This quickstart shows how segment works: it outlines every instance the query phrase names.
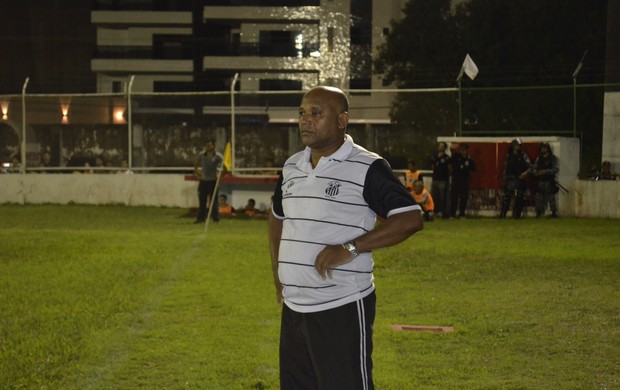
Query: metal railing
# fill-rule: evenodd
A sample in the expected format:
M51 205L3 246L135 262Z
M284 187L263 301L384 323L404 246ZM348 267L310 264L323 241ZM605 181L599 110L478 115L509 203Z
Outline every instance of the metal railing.
M133 91L133 77L130 77L125 93L93 94L27 94L28 78L24 82L21 95L0 95L0 162L11 165L11 158L18 155L19 172L56 171L109 171L122 169L126 160L129 169L138 172L191 172L194 159L208 139L215 139L217 148L222 152L227 141L233 145L233 171L237 173L269 171L282 164L288 155L302 147L296 128L296 108L304 91L234 91L234 81L228 91L153 93ZM603 102L606 88L619 86L599 84L497 88L446 88L403 90L388 89L348 91L366 96L379 96L382 107L351 107L352 119L363 110L373 108L371 121L352 121L348 130L358 143L382 154L398 169L411 158L424 162L437 136L453 135L472 136L507 136L538 135L580 137L594 131L602 132ZM51 166L40 167L40 156L45 152L51 152ZM103 157L107 166L93 168L96 157ZM389 109L393 106L401 108L399 113Z

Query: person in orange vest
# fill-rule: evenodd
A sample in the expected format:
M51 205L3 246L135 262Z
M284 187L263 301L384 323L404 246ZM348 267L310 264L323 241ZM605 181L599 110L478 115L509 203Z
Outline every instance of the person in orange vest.
M434 202L432 197L430 193L424 188L424 184L422 180L416 180L413 185L413 190L411 193L414 199L422 208L424 221L433 221L434 215Z
M416 162L412 160L409 160L408 165L408 170L405 174L405 186L411 193L414 189L414 181L422 179L422 175L420 171L416 168Z
M227 202L227 196L224 194L220 194L218 198L218 210L220 215L225 216L233 216L235 212L234 208L229 204Z

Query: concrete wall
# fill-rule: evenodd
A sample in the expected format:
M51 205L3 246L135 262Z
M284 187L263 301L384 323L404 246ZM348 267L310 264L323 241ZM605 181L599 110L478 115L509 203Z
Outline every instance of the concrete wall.
M569 196L573 205L574 215L580 217L620 218L620 181L582 181L578 180L573 183Z
M83 204L121 204L129 206L157 206L187 208L197 208L197 180L185 180L185 174L135 174L131 175L113 174L0 174L0 203L37 204L66 204L70 203ZM229 203L236 208L243 208L249 198L255 198L257 208L264 210L270 207L275 181L250 181L234 182L222 180L219 193L227 195Z
M176 174L146 174L124 175L102 174L85 175L63 174L0 174L0 203L37 204L67 204L71 202L81 204L121 204L131 206L158 206L188 208L197 207L197 181L186 181L184 175ZM590 181L574 180L566 185L570 192L564 196L567 205L561 215L583 217L620 218L620 181ZM235 208L242 208L250 197L255 198L260 209L266 209L270 203L270 198L273 193L273 183L265 183L251 184L223 182L220 192L228 195L229 201Z
M39 204L45 203L60 204L76 203L81 204L121 204L133 206L197 207L196 182L186 181L183 175L163 174L134 175L96 174L89 175L85 174L6 174L0 176L0 203Z

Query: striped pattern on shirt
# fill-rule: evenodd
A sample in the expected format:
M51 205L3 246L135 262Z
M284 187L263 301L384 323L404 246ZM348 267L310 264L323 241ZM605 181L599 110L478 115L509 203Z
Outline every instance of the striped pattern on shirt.
M352 261L333 270L331 279L322 279L314 267L316 256L327 245L337 245L356 238L374 228L377 215L385 217L402 212L421 209L391 171L388 164L379 156L353 143L352 138L348 134L343 146L331 156L322 158L313 170L310 161L310 148L298 153L287 160L283 168L282 176L274 194L273 215L283 220L283 228L279 251L279 276L283 286L284 302L292 309L299 312L316 312L340 306L363 298L374 291L373 262L371 253L362 253Z

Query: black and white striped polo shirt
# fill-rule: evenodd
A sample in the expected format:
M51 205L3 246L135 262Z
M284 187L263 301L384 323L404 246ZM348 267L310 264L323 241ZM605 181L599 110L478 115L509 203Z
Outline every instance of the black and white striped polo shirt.
M333 270L331 279L322 279L314 267L316 256L327 245L338 245L358 237L374 228L377 216L386 217L406 211L421 210L399 180L395 177L386 161L376 154L368 151L354 143L348 134L344 143L332 156L322 158L313 170L310 161L310 147L296 154L287 160L275 192L272 210L275 217L284 221L279 250L279 277L282 284L285 304L297 312L314 312L334 308L363 298L374 290L373 261L371 253L362 253L352 261Z

